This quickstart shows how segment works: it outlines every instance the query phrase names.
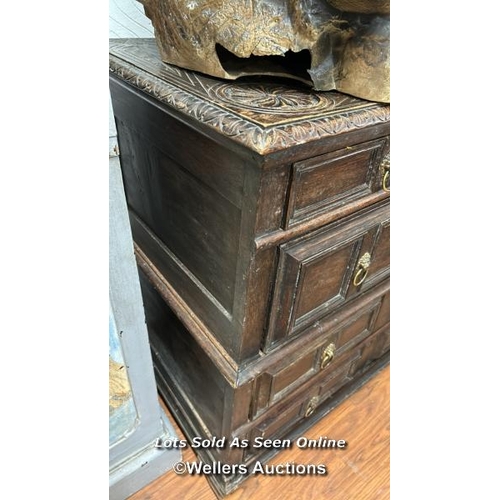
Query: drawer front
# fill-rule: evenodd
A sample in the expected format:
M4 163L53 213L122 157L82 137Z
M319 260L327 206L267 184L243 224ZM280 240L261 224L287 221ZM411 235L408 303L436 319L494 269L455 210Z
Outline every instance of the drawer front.
M292 170L292 179L285 228L290 228L297 224L310 219L341 206L383 189L385 175L385 191L387 191L387 181L388 177L385 173L388 164L389 152L388 139L385 138L368 142L341 150L295 163Z
M340 376L340 371L322 380L318 385L318 389L316 402L318 406L331 396L346 384L357 379L367 372L371 366L385 354L389 351L390 347L389 324L382 329L378 330L353 348L351 354L353 361L342 367L342 374L346 368L345 375Z
M380 329L376 333L361 344L358 349L359 355L352 364L349 371L349 376L354 378L360 376L368 370L372 365L375 362L390 350L390 328L388 324L385 327Z
M390 323L390 290L383 296L381 304L380 309L377 316L377 319L374 326L374 331L378 330L385 325Z
M388 282L380 287L367 299L363 299L362 303L358 306L359 301L343 311L341 316L334 314L328 316L319 321L304 333L304 340L295 344L290 344L280 360L272 366L262 371L255 383L255 395L252 413L257 416L318 374L322 377L337 370L341 366L352 361L354 347L376 330L382 304L386 303L385 298L388 293ZM291 353L290 348L294 349Z
M319 406L347 384L354 381L365 373L377 359L381 358L389 349L389 326L379 330L350 350L349 358L341 365L319 376L317 380L311 380L303 390L299 389L266 412L250 431L245 431L244 435L251 443L255 443L255 438L270 439L282 439L298 424L313 415ZM250 446L245 451L244 460L249 460L263 449Z
M303 384L319 373L322 375L336 370L347 363L352 362L355 356L351 351L347 352L343 349L337 350L333 337L330 341L324 342L322 346L313 350L297 360L292 360L289 366L283 367L275 372L271 371L265 373L260 376L256 383L256 398L254 401L255 405L253 409L255 418L270 408L269 407L277 403ZM361 331L359 337L363 338L364 336ZM363 331L368 334L368 330Z
M244 451L243 460L246 461L258 454L262 452L262 449L254 446L257 438L266 439L278 439L283 437L295 424L303 419L308 411L308 406L311 401L315 401L317 391L307 395L305 398L290 402L287 406L283 406L279 411L272 411L270 416L255 426L249 433L245 435L249 441L249 446Z
M389 276L389 244L390 238L389 205L385 203L382 207L370 211L361 217L356 217L349 222L336 223L295 241L281 245L276 283L271 306L270 320L264 350L268 352L283 341L295 336L323 317L342 306L349 300L370 289Z

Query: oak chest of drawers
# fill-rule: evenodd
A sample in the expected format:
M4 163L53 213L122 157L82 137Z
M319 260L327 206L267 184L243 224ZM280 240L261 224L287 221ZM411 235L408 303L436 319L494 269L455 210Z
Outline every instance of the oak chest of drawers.
M389 170L389 107L333 92L314 92L290 80L247 79L229 83L163 64L159 59L154 40L112 40L110 54L110 88L116 120L124 180L158 385L185 433L191 437L241 439L294 437L310 426L389 361ZM198 449L201 460L250 465L268 459L277 450L229 447ZM235 489L246 476L239 474L221 474L208 477L217 493L222 496Z

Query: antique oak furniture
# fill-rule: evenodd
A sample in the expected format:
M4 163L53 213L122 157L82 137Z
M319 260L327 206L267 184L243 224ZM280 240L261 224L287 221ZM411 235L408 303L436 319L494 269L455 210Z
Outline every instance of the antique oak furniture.
M316 92L292 80L251 78L231 83L162 63L153 39L110 41L110 87L118 134L123 173L158 386L188 437L243 439L296 437L389 362L389 105L365 101L332 91ZM250 469L255 461L266 461L279 449L225 447L197 448L200 459L209 463L244 464ZM208 476L214 489L221 497L236 488L246 475L237 473Z

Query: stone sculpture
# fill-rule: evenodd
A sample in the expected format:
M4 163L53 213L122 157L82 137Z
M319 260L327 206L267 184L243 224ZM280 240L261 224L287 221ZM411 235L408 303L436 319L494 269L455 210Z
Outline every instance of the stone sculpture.
M336 90L369 100L389 102L390 76L389 45L390 5L388 0L140 0L155 29L155 36L162 60L168 63L225 79L234 79L246 75L267 75L293 77L310 85L317 90Z

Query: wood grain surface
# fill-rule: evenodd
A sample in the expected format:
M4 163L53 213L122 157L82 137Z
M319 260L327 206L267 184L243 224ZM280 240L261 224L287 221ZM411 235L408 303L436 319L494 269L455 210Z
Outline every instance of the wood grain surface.
M269 464L325 464L329 473L324 476L266 476L260 475L251 477L225 499L230 500L267 499L274 498L308 500L389 500L390 493L390 367L386 367L360 389L304 434L309 440L324 437L331 439L344 439L347 443L346 449L300 449L296 445L279 453ZM217 498L204 476L177 475L170 471L132 496L129 500L162 500L166 499L213 500ZM183 461L197 461L191 447L183 450ZM180 440L184 438L182 431L174 424ZM173 420L167 409L168 417Z

